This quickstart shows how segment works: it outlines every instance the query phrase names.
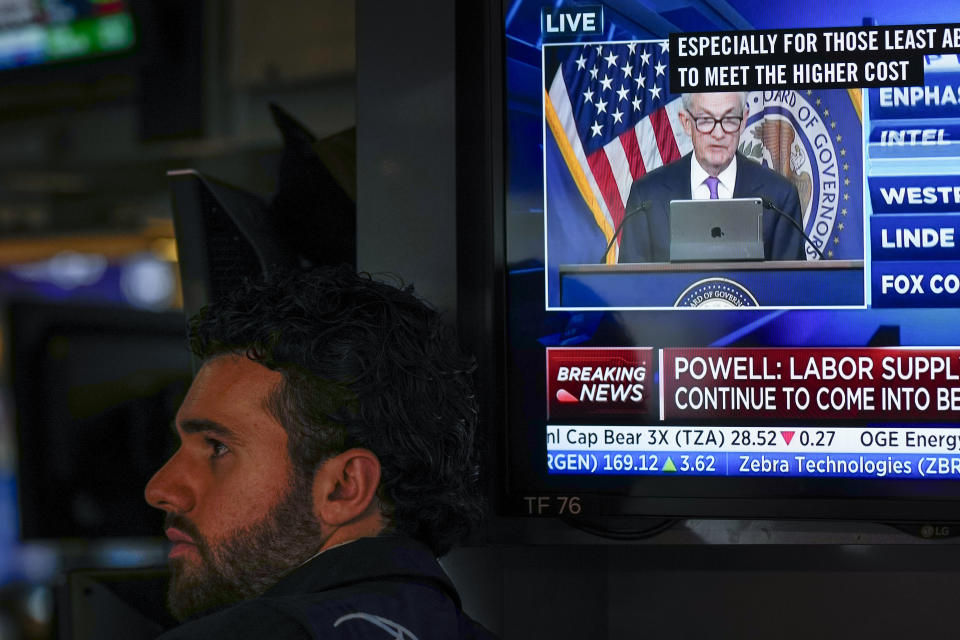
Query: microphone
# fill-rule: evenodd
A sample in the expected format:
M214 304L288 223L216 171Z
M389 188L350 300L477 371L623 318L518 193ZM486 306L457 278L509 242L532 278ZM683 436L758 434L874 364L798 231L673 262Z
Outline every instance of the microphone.
M804 231L801 225L791 216L785 213L766 198L760 198L764 207L774 211L779 215L786 219L793 225L806 241L816 252L819 256L821 260L827 260L820 248L816 246L808 235Z
M599 261L601 264L605 263L608 254L624 225L628 219L639 213L648 211L652 204L651 200L642 200L636 207L625 213L625 214L620 223L616 228Z

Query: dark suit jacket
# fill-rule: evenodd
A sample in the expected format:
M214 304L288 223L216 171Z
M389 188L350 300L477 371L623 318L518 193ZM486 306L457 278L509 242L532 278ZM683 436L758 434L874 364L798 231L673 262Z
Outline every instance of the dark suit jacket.
M641 178L632 185L626 208L627 215L648 201L648 209L635 215L623 224L619 257L619 263L669 262L670 235L669 212L670 200L691 198L691 153L672 163L660 167ZM738 153L736 181L733 198L764 197L802 224L802 214L797 190L790 182L775 172L743 156ZM804 240L792 224L774 211L765 208L763 215L764 255L767 260L804 260Z

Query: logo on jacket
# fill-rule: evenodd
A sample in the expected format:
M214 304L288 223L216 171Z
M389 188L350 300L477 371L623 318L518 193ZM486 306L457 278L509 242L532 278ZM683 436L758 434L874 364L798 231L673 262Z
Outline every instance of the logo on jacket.
M403 626L396 622L383 617L368 613L360 612L343 615L333 623L333 627L337 627L344 622L356 620L365 621L383 630L387 635L386 637L396 640L418 640L417 636Z
M832 114L812 92L782 91L751 92L748 96L749 114L747 124L739 144L739 151L747 157L779 173L795 186L800 197L804 228L813 241L829 257L838 216L842 217L848 214L844 204L852 185L846 175L850 163L845 164L846 147L856 142L851 140L845 142L837 127L837 114ZM813 260L820 259L811 247L806 246L806 259Z
M758 306L758 302L751 292L742 285L732 280L725 278L714 277L695 282L682 292L674 304L675 307L691 307L705 309L730 309L742 307L753 307Z

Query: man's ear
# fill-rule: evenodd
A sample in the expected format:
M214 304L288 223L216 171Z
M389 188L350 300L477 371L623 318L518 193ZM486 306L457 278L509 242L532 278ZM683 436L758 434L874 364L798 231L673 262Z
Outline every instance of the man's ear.
M682 126L688 137L692 138L693 130L693 121L691 117L685 110L681 108L678 113Z
M380 483L381 469L378 457L368 449L354 448L343 452L325 461L315 473L313 485L313 500L314 514L323 525L335 528L357 528L364 530L373 522L382 527L377 491ZM358 535L374 535L358 531Z

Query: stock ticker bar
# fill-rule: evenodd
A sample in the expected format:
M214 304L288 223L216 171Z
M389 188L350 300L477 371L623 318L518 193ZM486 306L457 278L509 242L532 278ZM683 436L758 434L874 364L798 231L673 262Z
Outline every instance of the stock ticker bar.
M960 392L960 348L860 347L848 348L643 348L622 349L553 348L548 350L549 402L563 404L563 410L550 412L546 427L547 471L553 474L610 474L896 478L960 478ZM644 394L637 398L610 385L601 397L596 380L613 379L629 370L631 381L616 383L628 389L642 380ZM569 421L555 425L561 415Z
M548 472L553 474L628 475L738 476L827 477L914 479L960 479L960 455L853 453L788 453L734 452L721 451L707 454L693 454L680 452L562 451L548 451Z
M551 474L745 476L892 478L915 479L941 479L960 478L960 429L951 427L863 427L832 428L816 427L785 428L726 426L722 427L638 426L634 427L614 426L565 425L547 427L547 469Z

